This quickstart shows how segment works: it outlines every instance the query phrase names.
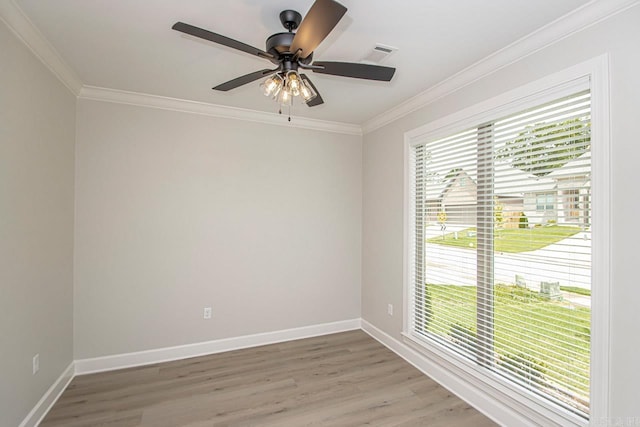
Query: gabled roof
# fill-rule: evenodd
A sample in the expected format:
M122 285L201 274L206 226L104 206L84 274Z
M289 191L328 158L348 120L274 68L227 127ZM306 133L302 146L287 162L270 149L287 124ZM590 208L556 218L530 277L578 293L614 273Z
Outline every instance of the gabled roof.
M508 163L496 164L495 183L495 192L496 196L514 197L522 197L525 193L554 191L556 187L556 180L548 177L538 177L524 172L519 169L511 167ZM476 181L470 174L463 170L459 172L447 181L434 185L430 185L426 193L426 199L432 199L441 200L449 189L462 175L467 176L476 185Z
M462 170L460 170L453 176L449 179L444 188L441 192L440 197L444 197L445 194L449 191L453 184L457 182L462 178L468 178L469 181L476 187L477 187L475 180L472 179L466 171Z
M476 180L471 176L464 170L459 170L452 176L446 181L435 183L431 183L428 187L426 193L426 199L435 199L440 200L444 197L451 187L453 185L462 177L466 177L476 186Z

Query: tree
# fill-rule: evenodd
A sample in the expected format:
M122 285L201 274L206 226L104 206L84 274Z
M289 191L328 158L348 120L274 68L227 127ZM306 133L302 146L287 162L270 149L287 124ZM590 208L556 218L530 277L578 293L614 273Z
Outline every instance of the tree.
M439 177L437 172L433 171L430 167L433 161L431 151L425 151L424 158L424 169L425 183L429 184L439 183Z
M446 182L457 176L463 169L458 167L459 168L454 168L452 169L445 175L444 182Z
M526 127L514 140L507 142L503 148L497 151L497 158L511 160L511 166L539 177L545 176L554 170L563 166L569 161L588 151L590 147L590 122L588 118L576 118L560 122L550 123L540 123Z

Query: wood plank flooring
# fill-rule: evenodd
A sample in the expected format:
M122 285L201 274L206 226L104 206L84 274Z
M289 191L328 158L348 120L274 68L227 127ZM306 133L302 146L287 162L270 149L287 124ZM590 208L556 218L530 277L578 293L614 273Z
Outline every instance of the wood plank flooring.
M310 426L471 426L476 427L495 426L493 422L404 361L361 330L342 333L140 367L76 377L42 422L41 427L119 426L123 427L146 426L152 427L259 426L287 427Z

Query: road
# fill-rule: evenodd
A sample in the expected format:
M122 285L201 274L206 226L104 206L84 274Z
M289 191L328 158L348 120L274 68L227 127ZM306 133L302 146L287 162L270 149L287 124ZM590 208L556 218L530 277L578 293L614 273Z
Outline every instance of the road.
M591 254L589 233L578 233L573 236L538 250L519 253L496 253L494 257L494 269L495 283L515 283L515 274L522 276L528 288L534 290L539 290L540 282L560 282L560 286L572 286L591 290L591 273L590 264ZM476 250L455 247L430 243L426 243L426 283L447 283L472 286L476 284ZM439 226L427 227L426 239L442 235ZM448 226L447 232L459 231L467 227Z

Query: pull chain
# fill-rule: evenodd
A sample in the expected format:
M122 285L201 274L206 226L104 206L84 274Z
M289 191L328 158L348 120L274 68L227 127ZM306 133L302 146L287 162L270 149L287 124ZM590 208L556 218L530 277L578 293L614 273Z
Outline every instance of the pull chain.
M291 115L292 105L289 105L288 114L288 121L291 122ZM282 115L282 105L279 106L278 114Z

